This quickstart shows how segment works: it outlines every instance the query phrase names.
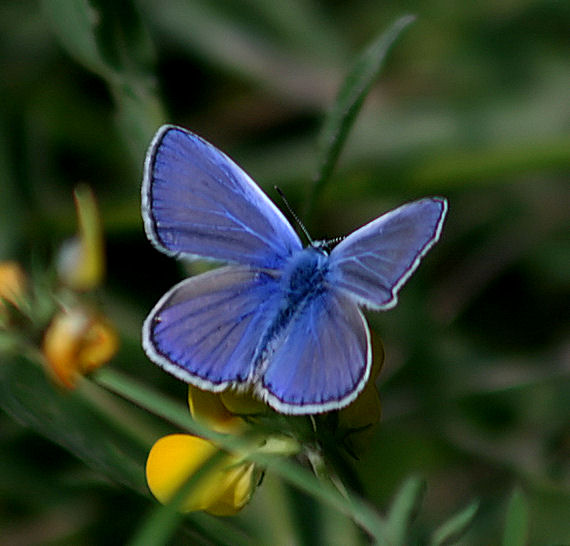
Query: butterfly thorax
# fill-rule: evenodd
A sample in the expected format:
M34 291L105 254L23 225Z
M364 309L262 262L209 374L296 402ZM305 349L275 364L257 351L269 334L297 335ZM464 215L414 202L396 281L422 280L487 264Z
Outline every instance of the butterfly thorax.
M284 297L283 305L294 307L299 305L306 299L322 289L324 277L327 269L328 261L328 256L321 248L310 246L298 252L291 257L284 271L281 281L282 292Z

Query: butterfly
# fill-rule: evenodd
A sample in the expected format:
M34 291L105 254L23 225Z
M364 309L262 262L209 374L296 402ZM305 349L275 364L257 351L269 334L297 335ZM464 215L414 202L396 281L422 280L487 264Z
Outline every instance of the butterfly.
M181 281L160 299L143 323L143 348L150 359L171 374L201 389L218 393L229 388L251 391L279 413L296 415L318 413L343 408L357 397L369 378L372 358L370 332L360 306L382 311L396 305L398 291L417 267L423 256L439 239L447 209L447 200L439 197L426 198L400 206L356 230L329 251L326 244L314 242L305 248L291 224L253 180L225 154L192 132L170 124L158 129L146 155L142 193L142 213L146 234L155 247L170 256L194 259L199 257L229 264Z

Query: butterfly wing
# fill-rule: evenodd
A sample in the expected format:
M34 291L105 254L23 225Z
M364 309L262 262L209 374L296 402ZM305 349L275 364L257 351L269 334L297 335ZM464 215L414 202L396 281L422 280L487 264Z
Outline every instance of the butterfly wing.
M325 289L310 300L293 318L287 327L269 349L266 368L260 382L261 397L271 406L281 413L290 414L318 413L341 408L353 401L365 385L370 373L371 360L370 335L365 319L353 300L341 293Z
M298 236L283 215L246 173L222 152L196 135L182 128L167 125L158 130L146 156L142 196L142 213L147 236L159 250L171 255L187 257L199 256L227 262L232 262L263 268L279 268L285 259L302 246Z
M220 391L231 385L248 382L253 373L254 358L261 333L265 328L267 321L267 311L273 309L279 296L277 279L267 273L244 266L227 266L184 280L164 295L148 316L143 327L143 346L149 358L177 377L200 388L212 391Z
M377 309L387 309L396 305L398 291L416 269L421 259L436 242L439 238L447 210L447 201L442 198L425 198L402 206L385 214L354 232L334 248L330 255L330 265L327 280L328 284L351 295L360 304Z

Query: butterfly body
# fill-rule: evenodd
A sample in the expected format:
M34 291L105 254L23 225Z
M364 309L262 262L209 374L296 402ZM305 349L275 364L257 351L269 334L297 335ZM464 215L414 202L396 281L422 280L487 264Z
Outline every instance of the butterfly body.
M295 320L296 316L305 312L306 307L323 296L325 289L325 276L327 269L327 255L319 249L310 246L295 253L285 265L279 281L277 302L273 307L273 313L266 318L268 326L261 337L256 353L258 368L263 369L263 362L268 360L272 351L272 346L279 342L279 336L285 336L290 323Z
M143 325L143 345L150 358L172 374L203 389L217 392L230 388L252 391L276 410L288 414L318 413L344 407L357 397L369 377L372 358L369 329L358 306L382 310L395 306L398 291L439 237L448 205L443 198L427 198L397 208L360 228L328 252L320 242L305 247L283 215L251 179L231 159L193 133L172 125L159 129L147 154L142 192L142 212L148 237L157 248L171 255L192 258L197 256L228 262L225 266L180 282L159 300Z
M310 246L294 254L284 268L281 285L286 304L293 307L299 305L302 301L315 295L316 292L322 291L327 271L328 259L328 255L323 251L312 246Z

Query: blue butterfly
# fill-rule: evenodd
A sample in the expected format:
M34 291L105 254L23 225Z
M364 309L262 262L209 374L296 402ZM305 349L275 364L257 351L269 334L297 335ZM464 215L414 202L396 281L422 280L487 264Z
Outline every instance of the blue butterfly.
M143 346L150 359L178 378L207 391L219 392L229 388L252 391L278 412L297 415L324 412L345 407L357 397L369 378L372 358L369 328L359 306L385 311L396 304L398 292L440 235L448 204L444 198L427 198L406 204L359 228L328 252L323 243L313 243L305 248L287 219L243 170L217 148L183 128L168 125L158 130L147 153L142 191L142 213L147 236L157 249L169 255L184 258L205 258L230 264L180 282L163 296L149 314L143 326Z

